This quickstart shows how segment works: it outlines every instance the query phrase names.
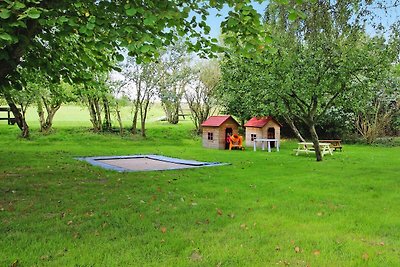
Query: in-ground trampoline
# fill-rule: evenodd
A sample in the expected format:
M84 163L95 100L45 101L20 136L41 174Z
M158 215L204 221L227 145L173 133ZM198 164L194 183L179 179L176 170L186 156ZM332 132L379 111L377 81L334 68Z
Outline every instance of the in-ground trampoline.
M172 170L203 167L207 167L224 165L228 165L228 163L212 162L202 162L191 160L186 160L175 158L157 155L132 155L128 156L110 156L88 157L81 157L77 159L87 162L95 166L98 166L107 169L122 172L150 171Z

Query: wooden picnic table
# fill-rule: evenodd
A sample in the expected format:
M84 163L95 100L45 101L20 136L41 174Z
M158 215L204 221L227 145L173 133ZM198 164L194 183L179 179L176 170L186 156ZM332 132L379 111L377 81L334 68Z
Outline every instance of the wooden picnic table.
M256 142L261 142L262 150L265 150L265 143L267 143L267 146L268 152L271 152L271 142L275 142L275 145L278 152L279 152L279 139L271 139L259 138L255 138L253 141L254 151L256 151Z
M298 147L296 150L295 148L296 156L300 154L298 153L307 153L305 154L311 153L315 153L315 151L314 144L311 142L300 142L299 144L298 142ZM332 150L333 150L330 145L330 143L320 142L319 144L322 156L326 155L324 154L329 154L333 155Z
M320 140L320 142L329 143L330 143L332 149L333 148L336 152L336 149L340 149L340 151L342 151L342 147L341 140Z
M0 112L5 112L7 113L7 117L0 117L0 120L7 120L9 126L10 125L14 125L16 122L15 118L11 115L13 115L10 108L8 107L0 107Z

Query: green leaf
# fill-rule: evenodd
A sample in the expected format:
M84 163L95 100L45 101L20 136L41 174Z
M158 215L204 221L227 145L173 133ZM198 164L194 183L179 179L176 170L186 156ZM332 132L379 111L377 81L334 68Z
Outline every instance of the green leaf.
M11 12L10 10L2 9L0 12L0 18L3 19L7 19L11 16Z
M68 18L64 17L66 16L62 16L58 18L59 23L64 24L62 23L68 22Z
M42 12L35 8L29 8L26 12L26 14L29 18L34 19L38 19L40 16Z
M126 14L126 15L130 16L134 16L137 12L137 9L136 9L132 7L132 8L125 10Z
M25 28L27 27L25 23L22 21L15 21L17 22L10 23L9 26L12 27L18 27Z
M87 32L87 28L85 26L81 26L79 29L79 32L83 34Z
M154 16L150 16L144 19L144 25L151 26L149 25L154 25L156 20L156 17Z
M227 21L227 25L230 27L233 27L237 25L239 23L234 19L230 19Z
M296 20L298 18L298 14L293 10L289 13L288 19L292 21Z
M88 23L86 26L87 29L89 30L93 30L95 28L95 24L91 23Z
M116 59L119 61L123 61L124 60L124 56L120 54L116 54Z
M149 51L150 51L151 47L148 45L142 45L144 46L140 47L140 51L143 53L145 53Z
M271 44L273 42L273 38L271 36L267 36L265 39L265 41L267 44Z
M18 10L25 8L26 6L25 4L18 1L17 0L14 4L13 9Z
M8 34L8 33L2 32L4 33L0 33L0 39L11 42L13 40L11 35Z

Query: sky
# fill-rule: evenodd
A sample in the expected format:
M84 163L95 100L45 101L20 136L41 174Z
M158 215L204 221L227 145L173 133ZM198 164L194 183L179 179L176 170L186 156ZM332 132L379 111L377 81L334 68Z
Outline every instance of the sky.
M372 21L375 23L382 23L385 29L386 33L383 33L386 35L389 28L392 24L400 20L400 6L396 6L385 11L381 8L376 5L371 8L371 10L376 18ZM210 14L207 19L207 24L211 27L210 36L213 38L218 38L220 34L220 25L223 20L227 16L230 9L227 5L220 12L222 16L217 17L217 12L214 8L209 10ZM265 9L270 1L265 1L261 4L254 2L252 4L253 6L258 13L263 14ZM370 24L367 28L367 32L373 35L377 34L373 27ZM395 5L397 0L383 0L384 3L389 6ZM399 5L399 3L396 4Z

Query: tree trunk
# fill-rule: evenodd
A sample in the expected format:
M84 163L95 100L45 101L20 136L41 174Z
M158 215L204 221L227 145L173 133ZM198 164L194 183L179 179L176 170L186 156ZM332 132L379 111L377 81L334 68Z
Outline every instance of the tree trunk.
M141 135L142 137L146 137L146 131L145 127L147 115L148 109L150 102L150 100L148 99L143 102L145 103L141 103Z
M38 101L38 111L40 126L40 131L46 133L50 132L52 129L53 120L56 113L59 109L61 107L61 103L58 103L53 105L49 105L46 100L42 98L43 103L46 109L47 115L45 118L45 111L44 113L42 102Z
M105 97L103 98L104 114L104 121L103 130L106 131L112 131L111 114L109 106L109 102L107 98Z
M305 142L305 140L302 136L300 132L297 128L296 125L295 125L293 120L288 116L283 116L283 117L289 126L292 130L295 135L296 135L297 139L301 142Z
M177 124L179 121L179 105L175 104L177 103L172 103L169 108L169 110L167 106L166 108L168 109L167 116L167 121L171 124Z
M97 117L97 121L98 125L97 127L101 132L102 128L102 122L101 113L100 100L97 98L94 99L95 113Z
M22 132L21 135L24 138L28 138L29 136L29 127L27 123L26 122L25 117L18 108L15 104L11 97L8 93L4 93L4 96L15 118L15 120L18 126Z
M37 110L39 118L40 127L40 131L43 132L44 130L45 119L43 107L42 103L39 100L37 103Z
M312 122L307 126L309 126L309 130L311 135L311 137L314 147L316 156L316 160L318 161L322 161L323 160L319 144L319 141L318 136L316 132L314 123Z
M96 109L94 101L92 99L88 99L88 105L90 116L90 120L92 123L93 129L95 132L99 132L101 129L101 123L100 125L100 129L99 126L98 117L96 113Z
M134 114L133 115L132 126L131 133L133 134L137 134L137 128L138 114L139 110L138 106L135 106Z
M117 100L115 111L116 109L117 120L119 125L120 135L122 136L124 131L123 130L123 126L121 117L119 107L118 101Z
M59 109L62 106L60 105L54 105L56 106L52 106L50 110L48 112L44 127L43 127L45 132L47 133L52 130L52 126L54 117L56 113Z

